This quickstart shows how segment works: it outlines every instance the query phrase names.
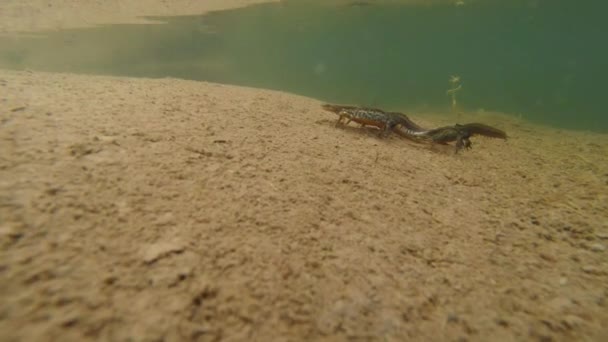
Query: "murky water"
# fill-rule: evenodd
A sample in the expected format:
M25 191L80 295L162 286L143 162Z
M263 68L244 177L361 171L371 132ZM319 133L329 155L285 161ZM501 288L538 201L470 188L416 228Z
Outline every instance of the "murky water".
M117 75L156 77L174 77L277 89L314 97L327 101L377 106L389 109L412 110L423 108L449 111L453 101L447 90L456 88L455 97L458 108L469 110L496 110L563 127L608 131L605 95L608 78L608 46L605 42L608 24L604 17L608 6L601 1L546 0L473 2L464 0L462 4L416 6L354 2L350 5L336 4L329 1L290 1L192 17L155 18L167 24L139 25L117 25L94 28L42 33L36 36L0 37L0 67ZM459 76L459 82L449 82L451 76Z

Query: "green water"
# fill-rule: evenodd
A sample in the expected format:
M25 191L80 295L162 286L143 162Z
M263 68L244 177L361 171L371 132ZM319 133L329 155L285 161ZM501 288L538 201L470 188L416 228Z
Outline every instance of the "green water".
M55 32L44 32L37 36L0 37L0 67L9 68L152 77L176 77L282 90L334 102L376 106L389 109L410 110L424 109L449 111L448 80L451 75L460 75L462 88L457 94L458 105L467 110L481 109L505 112L560 127L608 131L605 96L608 81L607 6L601 1L548 0L471 2L465 0L465 6L447 5L419 6L357 2L350 6L324 1L288 1L190 17L153 18L166 23L147 25L119 25Z

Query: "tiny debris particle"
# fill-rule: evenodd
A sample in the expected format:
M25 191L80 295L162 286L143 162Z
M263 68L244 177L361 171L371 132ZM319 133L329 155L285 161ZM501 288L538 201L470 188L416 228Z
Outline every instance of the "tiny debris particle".
M546 261L552 262L556 262L556 258L552 255L546 253L542 253L542 251L539 255L541 259L542 259Z
M567 327L571 329L573 329L579 327L584 324L584 320L581 318L577 316L573 315L567 315L562 319L562 323Z
M503 318L498 318L495 320L496 324L497 324L503 327L509 327L509 321Z
M104 284L107 285L111 285L115 284L118 279L116 276L107 276L103 281Z
M57 195L63 189L60 187L52 187L45 190L45 194L52 196Z
M595 243L590 246L590 249L595 252L602 252L606 250L606 247L603 245L599 243Z
M101 151L98 148L97 150L92 147L85 144L75 144L71 146L70 147L70 153L71 155L79 158L93 153Z
M459 322L459 316L453 313L449 313L447 316L447 322L450 323L455 323Z
M28 107L23 106L22 107L18 107L11 109L11 112L17 112L25 110Z
M79 321L79 317L74 314L68 316L62 320L61 326L66 327L66 328L69 327L75 326L78 322Z

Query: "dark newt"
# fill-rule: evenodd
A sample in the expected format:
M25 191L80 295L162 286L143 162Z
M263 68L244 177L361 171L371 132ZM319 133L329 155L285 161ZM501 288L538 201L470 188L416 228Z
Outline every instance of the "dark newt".
M394 131L398 134L407 138L418 138L429 139L434 142L444 144L455 141L456 143L456 152L462 149L468 149L472 148L472 144L469 139L471 136L478 135L495 138L507 139L507 134L501 130L491 126L479 123L469 123L467 124L458 124L451 126L446 126L428 130L417 130L402 126L394 128Z

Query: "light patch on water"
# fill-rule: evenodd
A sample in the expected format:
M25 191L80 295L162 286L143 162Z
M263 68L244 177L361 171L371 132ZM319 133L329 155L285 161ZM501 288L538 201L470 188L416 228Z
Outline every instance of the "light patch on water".
M322 63L318 63L314 66L313 71L316 75L320 75L325 73L327 68L325 64L321 62Z

